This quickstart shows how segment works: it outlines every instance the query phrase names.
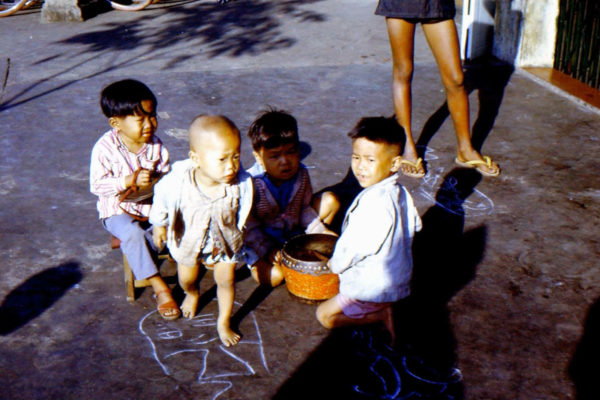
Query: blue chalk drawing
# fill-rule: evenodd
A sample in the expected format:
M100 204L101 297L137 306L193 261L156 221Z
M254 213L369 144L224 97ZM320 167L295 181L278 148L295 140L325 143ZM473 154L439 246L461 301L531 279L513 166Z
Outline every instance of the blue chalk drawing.
M373 377L369 382L376 382L376 385L366 385L354 384L351 388L356 392L367 397L384 400L401 400L433 398L437 399L454 400L454 396L449 391L452 385L459 383L462 379L462 375L459 369L453 368L449 376L445 379L433 379L422 376L423 371L433 376L438 375L436 371L426 368L423 361L415 356L394 354L393 350L385 347L381 350L376 349L372 335L363 331L356 330L352 332L353 339L358 343L356 354L368 362L368 371L364 371L366 378ZM412 387L403 392L403 380L406 387ZM389 356L383 352L389 352L393 355Z

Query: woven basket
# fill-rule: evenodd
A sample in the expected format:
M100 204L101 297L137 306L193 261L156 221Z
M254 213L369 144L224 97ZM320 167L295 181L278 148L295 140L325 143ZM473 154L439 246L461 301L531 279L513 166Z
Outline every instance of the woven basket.
M336 295L339 290L339 280L337 275L332 273L327 266L327 261L331 257L337 238L331 235L323 234L307 234L297 236L289 240L283 247L282 254L283 271L287 287L290 293L300 298L310 300L326 300Z

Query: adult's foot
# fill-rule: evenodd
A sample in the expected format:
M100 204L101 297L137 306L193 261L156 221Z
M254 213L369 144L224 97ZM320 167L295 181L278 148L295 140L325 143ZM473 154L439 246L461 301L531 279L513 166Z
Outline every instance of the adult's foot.
M469 168L474 168L482 174L486 176L498 176L500 173L500 169L499 165L495 162L491 160L491 158L487 156L483 156L478 152L474 150L468 151L459 151L457 156L455 159L455 163L461 166Z
M420 178L424 177L426 173L423 164L423 160L417 155L416 149L410 150L412 149L407 148L402 156L402 159L400 169L403 174L410 177L416 178Z

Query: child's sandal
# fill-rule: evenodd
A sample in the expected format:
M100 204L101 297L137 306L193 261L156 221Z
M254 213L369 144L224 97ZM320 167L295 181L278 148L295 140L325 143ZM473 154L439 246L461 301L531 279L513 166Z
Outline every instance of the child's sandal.
M157 310L161 317L166 320L173 320L177 319L181 316L181 312L176 302L173 300L168 301L162 304L158 304L158 299L161 293L171 293L171 291L167 289L156 293L154 296L157 302ZM177 311L174 314L173 311Z

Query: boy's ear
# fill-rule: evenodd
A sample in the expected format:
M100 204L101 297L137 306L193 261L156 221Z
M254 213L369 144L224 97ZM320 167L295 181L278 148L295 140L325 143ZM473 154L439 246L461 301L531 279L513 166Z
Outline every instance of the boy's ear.
M258 152L253 150L253 155L256 161L260 166L264 168L264 164L261 156Z
M398 171L400 169L401 165L402 158L400 155L393 158L392 163L391 171L394 173Z
M117 118L115 117L110 117L109 120L109 124L112 128L117 129L118 129L119 126L119 122Z
M197 154L192 150L190 150L188 154L189 158L196 164L198 159Z

